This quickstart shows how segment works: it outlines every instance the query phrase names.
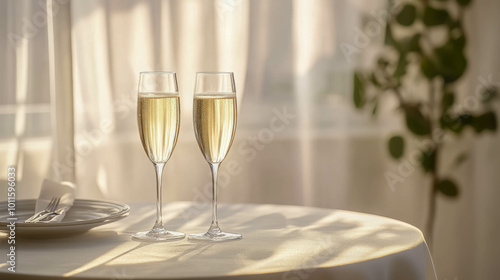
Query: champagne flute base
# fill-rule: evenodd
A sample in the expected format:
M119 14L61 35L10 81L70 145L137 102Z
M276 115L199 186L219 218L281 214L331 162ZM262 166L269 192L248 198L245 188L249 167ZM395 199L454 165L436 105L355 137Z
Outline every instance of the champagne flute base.
M163 229L152 229L151 231L139 232L132 235L132 239L137 241L154 242L161 242L179 240L184 238L185 234L180 232L170 231Z
M220 232L216 233L212 233L206 232L207 233L194 234L190 234L188 237L189 240L198 240L205 241L220 242L234 240L242 239L242 235L233 233Z

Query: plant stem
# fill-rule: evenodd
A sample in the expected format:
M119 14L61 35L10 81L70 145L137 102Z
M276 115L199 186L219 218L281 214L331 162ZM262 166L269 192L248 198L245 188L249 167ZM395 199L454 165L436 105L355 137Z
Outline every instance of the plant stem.
M434 167L430 171L432 180L429 193L429 207L425 230L425 237L428 245L430 249L432 249L433 239L433 235L436 212L437 196L437 186L439 181L438 174L438 170L439 144L432 137L434 128L435 103L435 94L433 82L431 79L429 82L429 116L430 138L434 144L434 150L433 163L430 165Z
M427 230L425 235L428 246L432 251L433 241L433 235L435 219L436 214L437 194L437 185L439 181L437 172L437 168L431 171L431 179L432 177L431 188L429 194L429 207L427 221L425 229ZM435 158L436 163L437 163L437 159L439 152L437 145L434 152Z

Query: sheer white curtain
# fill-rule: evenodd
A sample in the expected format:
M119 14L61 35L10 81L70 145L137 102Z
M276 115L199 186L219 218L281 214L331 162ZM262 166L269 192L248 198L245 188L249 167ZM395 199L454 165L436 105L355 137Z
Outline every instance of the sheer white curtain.
M99 195L124 200L143 200L151 198L151 186L154 182L151 166L144 154L137 137L136 110L137 79L139 71L165 70L178 72L182 106L181 115L182 123L179 143L165 173L166 199L193 199L192 187L207 178L208 174L193 138L191 120L192 93L196 71L235 71L239 99L243 100L246 71L248 31L248 3L240 1L232 4L222 3L220 7L209 1L183 1L173 2L151 1L88 1L72 3L73 45L75 80L74 94L75 102L77 159L81 158L77 171L81 195Z
M1 160L0 167L6 170L7 165L18 165L19 198L36 198L43 177L77 181L79 197L134 201L152 201L154 197L154 170L141 148L136 122L136 92L138 72L152 70L178 71L182 107L182 123L179 141L164 174L164 200L209 200L210 173L193 136L191 109L195 71L234 71L237 83L239 110L238 129L233 147L221 169L220 202L294 204L347 209L393 217L423 227L426 215L429 180L417 170L396 188L389 188L383 172L397 170L399 164L387 158L386 137L403 127L391 101L381 104L379 118L374 120L366 113L355 112L351 103L352 69L368 62L377 51L381 36L376 36L348 61L340 48L341 43L354 43L357 28L363 29L366 16L385 9L386 1L330 0L255 0L116 1L11 0L0 2L0 88ZM434 253L439 279L495 279L500 250L495 244L500 228L498 221L500 210L496 198L500 197L498 166L500 162L499 135L495 134L449 141L448 151L465 150L471 152L469 160L457 170L450 166L444 170L460 182L462 194L458 200L439 199ZM497 1L477 0L467 14L469 69L461 88L464 95L471 94L480 83L478 77L492 77L493 82L500 81L500 62L496 53L500 46L500 40L491 27L499 26L500 5ZM451 160L444 151L443 165L448 167ZM7 191L1 191L0 198L5 199ZM411 142L409 149L415 149L416 143ZM6 171L0 178L5 181Z

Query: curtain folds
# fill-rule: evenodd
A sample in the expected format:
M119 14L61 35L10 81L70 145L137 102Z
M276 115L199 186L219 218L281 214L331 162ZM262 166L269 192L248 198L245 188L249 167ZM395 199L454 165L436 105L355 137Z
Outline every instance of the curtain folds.
M138 72L160 70L177 72L181 97L181 130L179 142L174 153L184 160L173 157L166 170L166 185L174 184L183 185L182 179L177 176L169 176L177 166L181 170L189 165L191 158L198 155L197 146L192 137L192 95L196 71L235 71L238 100L242 100L245 86L248 40L248 1L90 1L72 3L73 45L75 81L74 93L75 97L75 129L76 133L75 148L81 163L78 167L80 194L86 196L110 196L126 200L133 197L140 200L148 199L150 193L143 190L155 181L150 175L153 170L145 158L137 136L136 117L136 101ZM178 191L168 186L167 197L174 200L178 196L171 193ZM199 165L193 173L208 171ZM132 176L126 170L141 170ZM183 193L190 193L184 197L192 197L192 192L188 190Z
M73 92L72 56L71 49L71 23L71 11L69 2L62 5L55 0L46 0L47 20L47 40L50 100L51 108L52 154L48 177L56 181L65 181L76 182L75 166L74 137Z

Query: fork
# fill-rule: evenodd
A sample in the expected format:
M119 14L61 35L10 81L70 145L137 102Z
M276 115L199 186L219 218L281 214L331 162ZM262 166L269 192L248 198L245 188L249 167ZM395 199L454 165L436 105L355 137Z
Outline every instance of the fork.
M61 215L63 212L67 210L67 208L63 208L65 207L61 208L60 208L52 212L46 213L48 214L43 216L45 217L41 217L34 222L43 223L49 223L54 220L57 216Z
M45 209L34 215L26 220L25 223L35 223L44 218L48 215L56 210L58 205L59 205L60 200L61 199L57 197L53 197Z

